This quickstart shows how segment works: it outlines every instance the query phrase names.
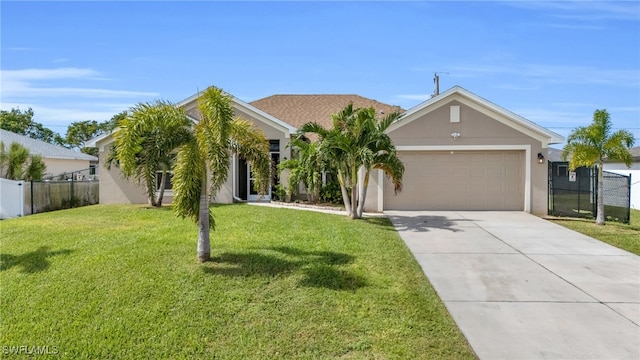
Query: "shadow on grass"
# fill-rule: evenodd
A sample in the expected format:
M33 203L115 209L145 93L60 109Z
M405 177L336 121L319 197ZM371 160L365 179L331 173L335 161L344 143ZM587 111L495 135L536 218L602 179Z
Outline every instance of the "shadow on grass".
M338 267L352 263L356 257L347 254L325 251L309 251L288 247L270 247L259 250L277 252L293 259L285 259L280 256L254 252L246 253L225 253L212 258L211 265L203 268L204 272L208 274L238 277L251 277L258 276L273 277L301 272L304 276L299 285L309 287L325 288L335 290L355 290L367 285L366 279L347 270Z
M49 247L45 246L41 246L37 250L17 256L9 254L0 254L0 271L8 270L16 266L22 267L21 273L34 273L46 270L50 267L50 263L49 258L54 256L71 254L72 250L66 250L50 251Z

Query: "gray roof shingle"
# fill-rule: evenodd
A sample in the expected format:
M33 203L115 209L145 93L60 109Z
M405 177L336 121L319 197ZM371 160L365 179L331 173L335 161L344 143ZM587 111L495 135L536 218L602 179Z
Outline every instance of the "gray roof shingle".
M8 149L11 143L16 142L28 149L31 155L39 155L44 158L61 159L86 160L89 161L98 161L98 158L81 152L65 148L61 146L51 144L25 136L11 132L6 130L0 129L0 141L4 142L4 146Z

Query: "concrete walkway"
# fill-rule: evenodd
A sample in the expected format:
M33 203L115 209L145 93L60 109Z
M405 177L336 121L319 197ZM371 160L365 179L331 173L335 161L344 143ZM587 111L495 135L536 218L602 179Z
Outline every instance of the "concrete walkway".
M480 359L640 359L640 257L523 212L410 212L388 211L387 214L433 285L459 327Z

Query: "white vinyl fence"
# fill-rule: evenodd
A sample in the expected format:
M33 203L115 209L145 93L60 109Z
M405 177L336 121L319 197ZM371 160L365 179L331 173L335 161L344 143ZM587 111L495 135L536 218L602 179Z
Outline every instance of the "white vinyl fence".
M24 216L24 182L0 178L0 219L5 219Z

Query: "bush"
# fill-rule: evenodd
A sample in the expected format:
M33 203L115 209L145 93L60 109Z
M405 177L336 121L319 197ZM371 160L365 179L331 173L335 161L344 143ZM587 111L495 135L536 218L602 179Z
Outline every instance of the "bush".
M274 196L274 200L282 201L286 201L287 189L281 184L277 184L274 188L272 194Z
M320 193L320 197L321 201L334 204L342 204L343 201L342 196L340 185L337 181L331 181L326 184L322 189Z

